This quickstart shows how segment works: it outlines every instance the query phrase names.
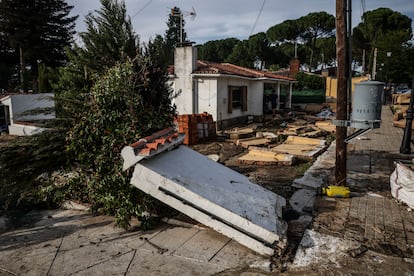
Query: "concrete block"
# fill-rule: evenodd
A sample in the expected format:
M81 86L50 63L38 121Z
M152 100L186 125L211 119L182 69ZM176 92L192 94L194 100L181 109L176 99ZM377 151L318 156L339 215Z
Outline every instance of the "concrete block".
M286 202L284 198L252 182L246 177L184 146L182 146L175 150L163 153L148 160L142 161L135 166L131 184L192 218L237 241L260 254L269 255L274 254L275 250L286 247L286 233L287 225L282 219L282 209Z
M303 213L306 209L306 211L314 209L313 208L314 202L317 194L316 190L304 189L298 189L292 196L289 200L290 206L296 211L300 213Z
M312 189L316 190L324 184L323 180L319 177L315 177L312 175L308 173L306 173L300 178L298 178L294 180L292 186L298 188L305 188Z

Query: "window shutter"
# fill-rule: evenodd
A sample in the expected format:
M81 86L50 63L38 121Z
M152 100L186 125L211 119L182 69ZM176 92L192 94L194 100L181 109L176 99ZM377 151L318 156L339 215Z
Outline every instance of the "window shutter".
M227 101L228 107L228 113L232 113L232 90L230 85L228 88L228 97Z
M246 111L248 110L247 103L247 86L244 86L242 92L242 111Z

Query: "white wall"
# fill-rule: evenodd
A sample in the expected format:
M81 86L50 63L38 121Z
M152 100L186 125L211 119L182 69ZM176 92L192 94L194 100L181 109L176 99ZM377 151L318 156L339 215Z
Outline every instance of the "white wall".
M203 78L199 79L195 79L198 86L198 112L201 113L206 112L212 115L215 122L217 119L217 107L218 103L217 92L217 78Z
M40 133L44 131L46 129L41 127L36 126L20 124L14 124L9 126L8 127L8 131L10 135L24 136L28 136Z
M249 115L252 115L259 116L263 115L263 107L264 87L264 82L262 81L254 81L250 83L250 89L251 93L250 94L248 90L248 104L249 102L248 110Z
M27 114L23 114L26 112L30 112L39 109L50 108L54 108L54 93L42 93L40 94L22 94L10 95L6 97L1 100L2 104L9 107L10 115L10 124L8 127L9 134L23 136L36 134L42 132L44 128L29 124L21 123L19 122L26 122L42 120L49 120L55 118L55 113L52 109L50 113Z
M47 108L54 108L54 97L53 93L43 93L41 94L28 94L14 95L10 95L10 100L3 102L4 105L8 105L10 109L10 119L13 125L13 121L23 121L46 120L55 118L55 114L54 112L47 114L43 113L28 115L22 114L25 112L30 112L31 110Z
M264 90L262 81L251 81L243 79L228 77L230 78L220 78L218 84L217 114L218 120L225 120L239 117L249 115L263 115L263 94ZM247 91L248 103L247 111L242 111L242 109L233 109L232 113L228 113L228 86L247 86Z
M174 60L174 72L176 77L174 80L174 85L173 87L175 92L181 91L180 95L172 101L177 105L177 112L180 114L189 114L198 113L195 105L194 98L194 94L191 74L196 67L197 53L197 49L190 46L184 47L178 47L175 49Z

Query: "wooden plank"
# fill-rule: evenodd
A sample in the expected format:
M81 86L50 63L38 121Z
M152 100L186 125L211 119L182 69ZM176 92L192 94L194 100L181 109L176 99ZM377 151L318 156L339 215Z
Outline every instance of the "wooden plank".
M261 137L250 137L252 138L239 139L236 141L236 145L239 145L245 148L249 148L251 146L266 145L270 143L271 141L270 139Z
M331 120L328 120L324 121L319 121L315 122L315 126L323 130L333 133L336 131L336 125L333 124Z
M326 147L326 141L318 139L312 138L293 136L289 136L286 141L282 144L272 148L272 151L277 152L283 153L290 154L298 158L308 160L313 159L323 151Z
M393 126L396 127L402 128L405 129L406 125L406 119L404 119L397 121L393 121ZM413 120L412 129L413 131L414 129L414 122Z
M226 135L228 135L230 139L234 140L246 138L254 134L255 132L256 131L252 128L248 127L246 128L238 128L226 131L225 132Z
M255 148L252 149L246 154L238 158L238 162L242 164L261 165L283 165L290 166L294 164L294 156L292 155L281 153L276 152L264 149L259 149Z

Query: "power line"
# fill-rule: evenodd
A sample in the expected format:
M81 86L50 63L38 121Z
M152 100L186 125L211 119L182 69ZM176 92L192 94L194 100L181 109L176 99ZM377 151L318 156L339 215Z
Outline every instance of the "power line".
M254 30L256 27L258 21L260 17L264 7L266 0L263 0L263 2L260 9L259 14L257 16L253 26L250 33L250 37L253 34Z
M365 0L361 0L361 18L363 22L363 15L365 14L366 8Z
M153 0L148 1L141 9L139 9L132 17L132 19L145 9Z

